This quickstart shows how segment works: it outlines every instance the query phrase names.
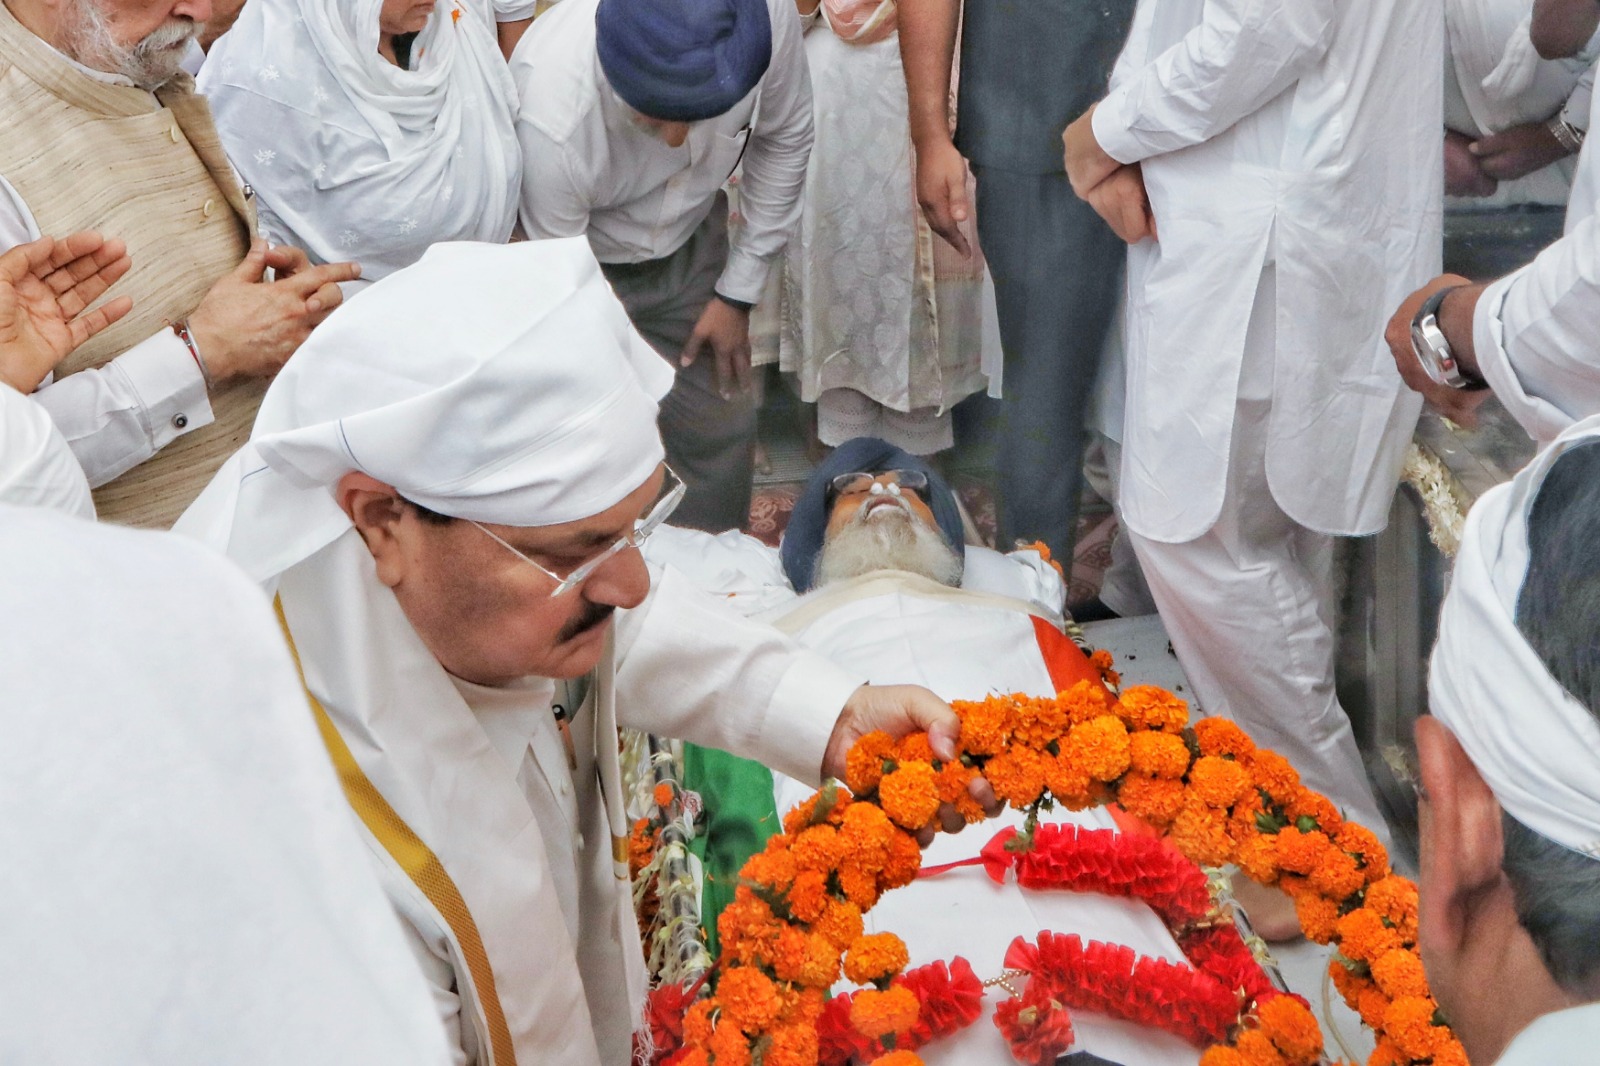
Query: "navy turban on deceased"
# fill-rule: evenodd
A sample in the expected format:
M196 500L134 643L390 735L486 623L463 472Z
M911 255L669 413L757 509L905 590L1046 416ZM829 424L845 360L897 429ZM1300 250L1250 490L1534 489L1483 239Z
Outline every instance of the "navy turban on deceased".
M891 470L913 470L922 472L928 478L927 501L945 541L958 553L964 552L963 524L953 491L938 473L924 461L880 439L860 436L842 444L817 468L797 502L780 546L780 555L783 568L795 591L803 593L813 588L815 568L823 544L832 501L830 489L832 480L842 474L861 472L879 474Z
M657 120L691 122L717 117L730 109L754 88L769 66L772 47L772 27L766 0L601 0L596 15L597 51L604 74L620 98L639 113Z

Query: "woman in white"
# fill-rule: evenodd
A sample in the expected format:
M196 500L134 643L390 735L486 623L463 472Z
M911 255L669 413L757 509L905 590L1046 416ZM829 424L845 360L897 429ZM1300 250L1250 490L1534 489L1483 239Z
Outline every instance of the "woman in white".
M464 240L505 242L513 232L521 170L513 124L516 93L497 41L497 24L531 17L534 0L250 0L233 29L215 44L199 78L230 156L258 198L261 230L271 240L304 248L315 262L354 260L363 266L363 282L375 281L415 261L434 242Z
M815 97L815 142L808 169L802 225L786 251L781 294L780 367L797 375L803 400L818 404L818 434L824 444L835 445L859 436L878 436L914 454L930 454L953 445L950 407L985 387L991 369L997 392L1000 349L992 292L981 256L964 257L927 228L914 198L908 99L898 45L896 0L824 0L805 42ZM976 248L975 232L968 223L968 241Z

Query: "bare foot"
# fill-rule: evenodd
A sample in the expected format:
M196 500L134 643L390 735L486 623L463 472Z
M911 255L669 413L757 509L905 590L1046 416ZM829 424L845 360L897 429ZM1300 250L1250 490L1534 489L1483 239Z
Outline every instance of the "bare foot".
M1256 934L1269 943L1283 943L1298 939L1303 935L1292 899L1278 888L1260 885L1243 874L1236 874L1233 880L1234 897L1242 908Z

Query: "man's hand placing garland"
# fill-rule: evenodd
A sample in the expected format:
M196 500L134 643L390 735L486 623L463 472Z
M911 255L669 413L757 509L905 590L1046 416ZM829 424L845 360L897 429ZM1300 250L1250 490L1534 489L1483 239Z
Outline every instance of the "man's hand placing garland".
M881 731L897 738L923 731L928 732L929 744L936 758L948 761L956 759L956 741L960 732L960 720L948 704L930 691L917 686L895 685L863 685L852 694L836 722L825 752L822 768L823 778L845 778L846 755L856 741L869 733ZM940 827L947 832L957 832L966 822L953 806L944 804L935 819L918 834L919 843L926 847ZM981 776L970 785L970 793L990 817L997 815L1003 806Z

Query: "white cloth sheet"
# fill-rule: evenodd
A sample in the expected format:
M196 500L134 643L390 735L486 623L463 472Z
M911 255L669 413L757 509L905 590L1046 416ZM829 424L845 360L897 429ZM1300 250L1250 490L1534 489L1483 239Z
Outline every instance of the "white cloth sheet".
M1127 318L1127 397L1122 509L1129 525L1148 539L1177 543L1194 538L1216 523L1223 507L1244 338L1264 264L1277 262L1277 338L1267 468L1269 490L1285 512L1303 526L1329 533L1364 534L1383 527L1420 401L1400 380L1382 335L1392 307L1439 270L1442 179L1439 125L1443 26L1438 7L1402 0L1151 0L1140 5L1108 95L1094 113L1093 132L1110 156L1125 163L1140 162L1161 238L1130 249Z
M466 240L506 242L514 229L521 163L512 126L516 110L515 90L496 38L496 10L490 0L452 0L438 5L413 45L411 70L400 69L378 54L380 0L251 0L230 32L218 41L207 60L199 87L208 96L223 143L258 197L261 229L270 240L303 248L314 262L357 261L367 284L414 262L434 243Z
M63 438L43 408L7 385L0 384L0 503L49 508L93 520L95 512L87 481Z
M773 32L772 61L756 89L722 116L693 124L684 145L675 149L640 127L605 79L596 53L594 23L598 0L564 0L527 30L510 64L522 104L515 128L524 154L520 220L529 238L588 236L598 258L605 263L635 263L663 258L682 246L710 211L721 187L741 164L740 201L744 224L732 236L728 261L715 288L721 295L751 303L758 301L772 266L798 221L812 134L812 99L799 16L790 0L767 0Z
M0 750L0 835L9 870L0 887L7 918L0 1060L18 1063L195 1063L441 1066L449 1059L422 980L371 869L268 608L238 570L181 538L109 528L36 510L0 507L0 553L13 562L0 589L0 669L6 678L5 741Z

